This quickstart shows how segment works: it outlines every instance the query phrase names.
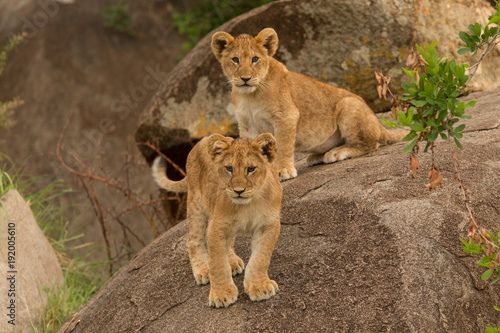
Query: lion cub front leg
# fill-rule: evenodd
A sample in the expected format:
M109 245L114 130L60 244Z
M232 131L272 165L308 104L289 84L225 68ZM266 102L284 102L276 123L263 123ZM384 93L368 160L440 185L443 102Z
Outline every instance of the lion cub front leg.
M195 280L198 285L203 285L209 283L209 277L208 256L205 237L208 223L208 218L201 208L196 205L194 200L188 200L188 204L187 215L189 223L189 230L187 244L190 261Z
M268 299L275 295L278 290L278 286L276 282L268 277L268 270L271 258L280 230L279 218L271 225L262 227L255 231L252 238L252 253L245 272L244 285L245 291L249 296L252 301L258 301Z
M298 117L298 111L292 111L289 113L281 112L276 115L276 120L274 123L274 133L278 147L276 159L274 163L274 168L278 171L280 180L283 181L297 177L297 172L294 166L294 156L295 140Z
M232 279L232 269L229 262L229 254L231 249L231 245L234 239L234 234L229 234L226 226L220 221L213 219L209 225L207 235L207 242L209 261L208 260L211 287L209 298L209 305L216 307L226 307L235 302L238 296L238 290Z

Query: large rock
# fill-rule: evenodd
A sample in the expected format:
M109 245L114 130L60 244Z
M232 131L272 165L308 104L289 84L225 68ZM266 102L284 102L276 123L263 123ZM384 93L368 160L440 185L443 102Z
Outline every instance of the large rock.
M3 317L0 321L0 332L29 332L38 322L47 302L47 288L57 291L64 281L61 267L54 251L38 225L28 205L16 190L10 190L1 199L2 208L0 210L1 240L0 247L0 270L2 274L0 281L0 302L2 306Z
M282 229L270 266L270 275L280 286L279 294L267 301L253 303L243 292L243 277L239 276L234 279L241 293L237 302L226 309L213 309L208 306L209 286L196 286L190 268L186 246L187 223L183 222L167 232L138 254L128 265L123 267L59 332L300 332L481 332L487 326L499 325L498 315L492 306L500 304L499 284L491 286L480 278L484 270L476 264L477 255L465 255L458 237L465 237L469 220L457 183L453 178L452 145L440 140L436 148L436 165L445 176L444 186L430 193L424 186L430 162L430 154L419 155L422 169L412 181L408 167L408 156L401 155L404 143L384 147L362 157L333 164L306 168L303 157L299 162L299 177L284 183L284 198L282 214ZM500 120L500 90L474 95L480 100L470 112L474 117L467 122L467 133L463 139L464 151L459 153L461 175L465 182L479 223L493 232L500 231ZM238 238L235 251L247 262L250 253L248 238Z
M439 53L465 61L467 57L456 54L460 44L458 34L460 30L466 30L469 23L480 22L484 25L493 10L492 6L484 0L440 1L423 0L371 1L357 0L313 1L292 0L288 1L277 1L235 18L217 29L236 35L243 33L255 35L264 27L273 27L278 33L280 44L276 57L287 65L290 70L303 73L320 80L349 90L362 96L375 111L388 110L388 102L381 102L377 96L374 70L381 70L393 78L391 88L397 91L404 76L402 69L409 50L415 43L441 41L438 47ZM172 70L149 105L142 114L136 136L138 142L150 141L157 142L164 151L178 144L178 131L183 130L193 138L199 138L215 132L237 135L237 128L228 85L221 68L210 50L211 32ZM475 77L471 87L476 90L500 85L499 50L491 54L481 66L481 72ZM141 150L148 160L154 152L145 148Z

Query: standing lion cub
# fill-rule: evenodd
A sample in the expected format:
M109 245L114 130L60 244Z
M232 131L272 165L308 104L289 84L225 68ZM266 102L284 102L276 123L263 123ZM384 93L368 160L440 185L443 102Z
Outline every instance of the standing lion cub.
M186 167L187 176L179 181L173 181L167 178L165 161L159 156L152 165L153 176L160 187L173 192L187 192L187 215L189 223L188 250L193 273L197 284L211 283L209 305L217 307L225 307L235 302L238 295L238 290L233 281L232 276L243 272L244 263L234 252L234 240L237 233L252 233L252 253L245 271L244 286L246 292L253 301L268 299L274 295L278 289L277 283L268 277L268 269L272 253L280 231L280 214L282 195L282 188L277 173L271 165L277 150L276 141L270 133L258 135L254 140L244 139L234 140L216 133L196 144L188 156Z
M232 100L236 107L236 115L241 137L255 138L260 133L269 132L274 134L279 148L274 166L278 170L280 179L284 180L296 177L297 172L294 166L294 150L309 153L307 164L331 163L349 158L356 157L378 149L379 142L383 144L391 144L399 141L408 133L402 132L391 132L382 127L377 118L361 97L349 92L312 79L304 75L288 71L282 63L272 58L278 47L278 36L272 28L265 28L257 36L243 35L234 37L224 31L213 34L211 46L214 54L221 64L224 73L232 84Z

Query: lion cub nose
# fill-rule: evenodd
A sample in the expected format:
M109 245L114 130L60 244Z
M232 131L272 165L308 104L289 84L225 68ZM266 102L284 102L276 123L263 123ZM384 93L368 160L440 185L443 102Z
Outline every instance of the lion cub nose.
M239 195L241 195L245 190L246 189L240 190L236 190L236 189L233 191Z
M246 83L252 78L250 77L241 77L242 80Z

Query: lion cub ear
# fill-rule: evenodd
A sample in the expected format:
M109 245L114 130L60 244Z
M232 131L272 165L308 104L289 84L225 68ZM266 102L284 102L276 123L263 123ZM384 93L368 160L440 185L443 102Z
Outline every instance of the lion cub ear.
M216 32L212 37L211 47L213 52L215 56L219 62L222 57L222 53L229 43L233 41L234 39L231 35L225 32Z
M262 155L266 157L271 164L275 158L277 150L277 143L273 135L269 133L263 133L258 136L252 141L252 145L256 145L260 150Z
M209 138L208 136L207 149L209 154L213 160L215 160L217 156L221 155L223 151L229 147L234 140L233 138L222 136L224 135L218 134L212 134Z
M268 51L268 55L272 57L275 53L277 51L278 45L278 38L277 34L275 30L271 28L265 28L255 37L256 41L264 46Z

